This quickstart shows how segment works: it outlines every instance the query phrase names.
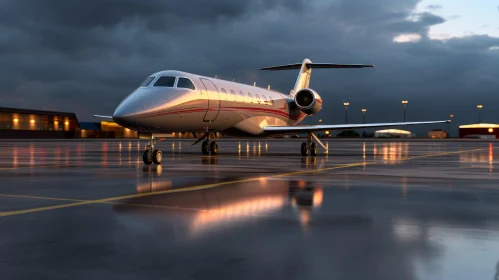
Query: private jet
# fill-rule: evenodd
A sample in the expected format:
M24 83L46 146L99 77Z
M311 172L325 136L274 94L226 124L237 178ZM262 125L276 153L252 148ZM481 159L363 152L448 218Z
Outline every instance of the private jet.
M148 164L160 164L162 160L162 151L155 148L156 138L160 138L165 134L176 132L192 133L198 139L191 145L195 145L202 141L201 149L202 153L215 155L219 153L218 143L210 138L215 132L236 137L264 137L291 134L307 134L307 140L301 144L301 156L316 156L318 152L318 143L323 149L327 148L314 133L322 131L429 124L450 122L448 120L438 121L325 125L298 125L304 118L318 113L323 108L323 100L317 92L309 87L312 69L341 68L357 68L374 67L374 65L317 63L312 63L308 58L301 63L269 67L259 69L272 71L283 70L300 70L293 89L287 94L269 89L173 70L168 70L155 73L146 78L141 85L125 98L118 106L112 116L95 115L96 117L107 118L126 128L137 131L140 138L149 140L143 155L143 163Z

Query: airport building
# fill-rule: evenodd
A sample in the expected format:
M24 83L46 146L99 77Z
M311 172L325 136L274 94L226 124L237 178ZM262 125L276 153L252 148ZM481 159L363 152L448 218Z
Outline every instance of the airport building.
M415 134L414 134L409 131L397 129L386 129L384 130L380 130L376 131L374 136L377 138L410 138L415 137Z
M103 121L99 122L80 122L80 138L138 138L137 132L128 129L120 126L112 121Z
M480 124L475 124L463 125L459 126L459 138L476 138L491 139L495 139L499 138L499 124L478 123Z
M437 139L448 138L448 134L445 130L439 129L434 129L428 132L428 138L435 139Z
M0 107L0 138L77 138L79 129L77 117L74 113L48 111Z
M111 121L95 122L84 122L80 123L74 113L38 110L0 107L0 138L7 139L63 139L86 138L137 138L137 132L124 128Z

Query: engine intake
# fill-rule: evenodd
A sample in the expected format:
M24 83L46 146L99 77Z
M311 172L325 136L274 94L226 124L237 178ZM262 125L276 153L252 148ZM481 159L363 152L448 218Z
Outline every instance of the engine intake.
M300 110L309 115L312 115L318 113L322 108L322 100L318 93L311 89L306 88L301 90L296 93L294 97L294 101L296 105Z

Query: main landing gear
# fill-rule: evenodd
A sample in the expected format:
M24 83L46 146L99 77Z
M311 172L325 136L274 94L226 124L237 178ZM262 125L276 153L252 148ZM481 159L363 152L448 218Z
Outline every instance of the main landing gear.
M152 163L160 165L162 161L162 154L161 150L157 149L153 149L156 142L151 134L151 137L149 141L146 149L143 154L143 162L146 164L152 164Z
M201 149L203 154L203 155L207 155L211 153L213 155L217 155L218 153L218 145L216 141L213 141L213 142L207 139L208 140L203 141Z
M203 155L209 155L210 153L213 155L217 155L219 151L217 142L215 141L210 141L210 132L207 132L196 141L192 144L192 146L195 145L201 141L204 140L201 147L201 152L202 150Z
M301 148L301 155L304 156L308 156L309 154L313 157L317 156L318 151L318 147L316 143L311 140L315 139L317 143L321 145L326 151L327 149L326 147L313 133L309 133L307 137L307 142L302 143Z

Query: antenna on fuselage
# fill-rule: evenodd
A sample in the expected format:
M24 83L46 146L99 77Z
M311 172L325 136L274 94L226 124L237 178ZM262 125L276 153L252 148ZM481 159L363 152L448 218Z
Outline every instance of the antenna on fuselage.
M256 86L256 82L254 82L253 86Z
M268 85L268 89L270 90L270 85Z

